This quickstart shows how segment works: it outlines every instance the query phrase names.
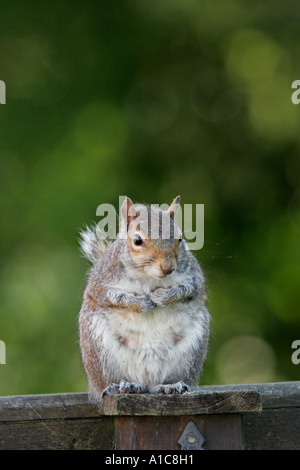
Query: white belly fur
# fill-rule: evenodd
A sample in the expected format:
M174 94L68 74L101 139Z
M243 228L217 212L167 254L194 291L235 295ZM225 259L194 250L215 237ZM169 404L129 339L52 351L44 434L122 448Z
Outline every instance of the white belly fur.
M114 375L108 379L117 382L123 379L138 383L147 388L151 388L157 384L182 380L181 376L187 372L191 356L189 352L197 347L204 334L201 319L201 311L196 315L196 306L190 302L186 304L181 303L144 313L139 313L121 310L115 310L94 318L93 333L95 340L101 337L101 342L103 347L100 362L104 360L110 370L114 371ZM177 339L174 343L174 335L178 335Z

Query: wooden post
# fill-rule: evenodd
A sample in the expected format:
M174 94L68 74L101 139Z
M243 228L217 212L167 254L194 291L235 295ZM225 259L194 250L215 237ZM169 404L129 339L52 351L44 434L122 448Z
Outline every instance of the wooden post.
M203 438L203 449L300 449L300 382L285 383L198 387L191 394L166 396L145 394L141 395L117 395L110 397L105 397L101 405L96 406L88 402L88 397L86 393L33 395L0 397L0 449L56 449L151 450L180 450L184 439L178 442L186 429L187 425ZM198 442L190 431L188 439L193 449L193 442Z

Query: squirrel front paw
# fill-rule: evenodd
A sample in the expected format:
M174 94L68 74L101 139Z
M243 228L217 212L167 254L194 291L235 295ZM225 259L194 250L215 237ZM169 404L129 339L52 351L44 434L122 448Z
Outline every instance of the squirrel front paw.
M191 388L183 382L179 380L179 382L171 384L162 384L156 385L154 389L154 393L169 394L180 394L189 393L191 392Z
M151 301L157 306L161 307L165 306L171 302L173 297L174 297L174 290L171 288L158 288L151 292L149 298L150 296Z
M139 305L142 311L143 312L147 312L152 310L156 308L157 305L153 302L151 298L147 296L143 296L139 298Z
M141 385L123 380L118 384L114 384L116 383L111 384L104 389L102 393L102 398L106 395L110 396L114 394L137 394L142 393L142 389Z

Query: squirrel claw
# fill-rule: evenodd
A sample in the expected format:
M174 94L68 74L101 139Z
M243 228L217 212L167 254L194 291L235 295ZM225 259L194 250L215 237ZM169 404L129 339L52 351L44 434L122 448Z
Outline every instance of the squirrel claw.
M116 393L119 393L119 385L114 383L105 388L102 393L102 398L106 395L110 396Z
M120 384L116 384L114 383L108 386L103 390L102 394L102 398L106 395L110 396L114 394L137 394L142 393L142 389L141 385L123 380L121 380Z
M119 387L119 393L123 394L126 393L131 393L129 394L136 393L140 393L142 392L142 388L141 385L134 383L129 382L124 380L121 380Z
M183 382L179 381L179 382L171 384L162 384L156 385L154 389L154 393L159 393L168 395L171 394L180 394L189 393L191 392L191 388Z

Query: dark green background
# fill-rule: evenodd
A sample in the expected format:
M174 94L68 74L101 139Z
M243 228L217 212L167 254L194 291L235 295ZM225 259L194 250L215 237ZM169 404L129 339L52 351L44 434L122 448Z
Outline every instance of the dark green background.
M0 322L0 339L6 342L7 365L0 365L0 394L14 394L85 391L86 385L78 348L77 321L88 263L80 257L77 240L79 229L96 220L96 207L102 203L118 204L118 195L129 195L135 202L168 203L179 193L184 203L205 205L205 246L196 254L206 274L209 292L209 306L213 319L211 345L202 380L204 384L289 380L298 380L300 367L291 363L292 341L299 339L300 269L300 108L291 101L291 83L300 77L300 16L298 2L227 0L179 0L69 1L33 2L26 1L0 1L0 79L6 82L8 104L0 106L0 208L1 213Z

